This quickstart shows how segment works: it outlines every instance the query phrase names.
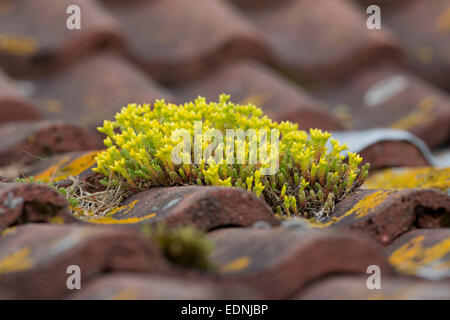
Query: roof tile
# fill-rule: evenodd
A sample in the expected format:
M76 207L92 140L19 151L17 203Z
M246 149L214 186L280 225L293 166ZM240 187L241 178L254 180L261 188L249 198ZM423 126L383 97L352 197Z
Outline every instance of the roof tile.
M4 166L10 164L18 165L29 164L41 157L63 152L83 150L98 149L101 145L101 139L95 134L79 126L59 121L22 121L6 123L0 126L0 136L5 138L1 141L0 148L0 166Z
M57 67L70 64L79 57L87 53L109 45L122 46L122 40L120 28L114 18L107 13L96 1L88 0L78 0L75 5L80 6L83 16L81 30L69 30L66 25L66 21L69 16L66 12L69 5L74 5L73 1L67 0L56 1L50 0L43 0L38 2L31 0L7 0L5 9L0 12L0 63L7 70L18 75L29 75L41 72L47 72Z
M423 77L449 91L450 91L450 41L448 41L450 34L450 6L448 0L435 0L431 2L419 1L406 1L402 4L395 6L381 8L383 15L383 22L399 35L399 39L407 54L409 66L419 73Z
M215 241L215 250L211 256L213 260L219 267L219 273L222 280L231 283L236 282L257 288L265 296L271 299L285 299L303 287L306 283L329 274L342 272L351 273L365 273L368 266L372 264L379 265L388 275L391 270L383 255L372 243L365 241L363 237L358 237L333 232L304 229L289 231L281 229L255 229L229 228L215 231L208 234L211 239Z
M293 299L312 300L378 300L429 300L448 300L450 297L450 282L427 281L412 278L393 276L381 278L381 289L369 290L366 285L368 276L351 276L343 275L341 276L336 276L317 282L306 288L297 296Z
M21 95L20 90L17 90L18 83L15 82L11 79L0 69L0 124L8 121L27 120L36 120L42 118L40 113L32 101L25 96Z
M250 102L258 106L274 121L290 121L298 123L300 129L319 128L326 130L335 130L341 127L338 120L331 115L324 104L315 99L299 86L283 78L262 64L255 62L246 61L233 63L198 81L187 83L174 89L175 93L185 101L190 101L200 95L210 100L215 100L223 93L229 94L234 102L245 104Z
M189 80L193 77L207 73L212 66L220 65L230 60L244 57L265 58L268 54L260 33L236 10L225 1L219 0L168 0L164 1L144 1L131 5L115 2L109 3L108 7L118 18L123 23L129 45L130 56L141 64L156 79L166 82Z
M58 223L76 221L67 211L65 198L58 192L51 188L41 184L31 183L16 183L0 182L0 231L8 227L31 222L37 222Z
M321 221L311 223L311 227L321 228L332 227L337 227L344 230L357 231L362 231L366 234L370 235L385 246L404 233L415 227L438 228L443 226L447 227L449 223L445 217L450 211L450 197L441 191L430 189L380 190L368 190L360 189L348 197L342 200L337 204L333 215Z
M130 271L152 273L169 273L170 267L161 256L157 248L148 240L129 230L119 228L84 226L79 224L65 225L30 224L18 227L0 238L0 272L2 284L0 288L0 299L54 299L70 293L65 282L69 276L66 272L68 266L75 265L80 267L82 286L94 276L105 271Z
M233 188L185 186L179 187L154 188L133 195L123 202L119 210L111 216L100 218L91 218L86 222L102 224L132 224L144 222L156 223L163 222L169 227L191 224L205 230L209 230L221 227L234 226L250 226L259 221L265 221L273 225L278 224L269 206L263 201L258 199L254 194Z
M276 64L281 66L286 73L293 74L302 82L332 82L360 68L365 64L400 55L400 51L391 34L386 30L378 30L374 32L367 29L365 14L348 1L324 0L320 1L294 0L282 4L277 7L271 7L266 10L252 10L248 11L250 18L266 33L270 46L275 56Z
M98 280L90 282L83 290L67 297L69 299L108 300L189 300L252 299L259 299L262 297L254 290L243 286L233 285L231 286L204 281L152 276L133 274L124 274L116 273L111 275L102 277Z
M41 112L49 119L62 119L94 128L103 123L103 120L110 119L124 106L130 103L152 103L157 99L164 98L171 101L175 100L171 93L154 82L127 60L111 53L101 53L103 54L92 55L58 74L40 78L35 81L32 97L36 101Z
M329 102L336 115L350 119L347 123L348 127L354 129L364 129L378 127L387 127L407 130L426 142L431 149L448 141L450 118L450 97L441 91L414 75L400 68L387 64L371 65L371 66L335 86L321 89L314 92L321 98Z

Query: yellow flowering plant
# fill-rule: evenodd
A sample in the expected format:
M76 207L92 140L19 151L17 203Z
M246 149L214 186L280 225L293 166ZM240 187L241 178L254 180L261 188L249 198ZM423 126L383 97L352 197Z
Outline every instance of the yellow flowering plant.
M157 100L153 106L130 104L115 115L115 121L106 121L98 130L106 135L104 143L107 148L97 155L95 171L104 175L103 185L124 187L129 190L139 191L154 187L163 187L181 185L224 186L241 188L252 192L265 201L280 215L296 215L319 218L332 212L335 203L363 183L368 174L369 164L360 166L362 159L357 153L341 154L348 148L331 138L331 134L317 129L311 129L309 135L290 122L277 123L265 116L261 109L252 104L241 105L230 102L230 96L222 94L217 102L207 102L205 98L199 97L194 101L178 105ZM228 133L230 129L251 132L242 139L229 139ZM210 135L211 129L228 137L224 141ZM277 161L277 170L267 174L273 162ZM241 155L244 162L235 160ZM259 162L249 161L259 157ZM268 142L264 144L257 144L262 141ZM222 156L225 152L226 161Z

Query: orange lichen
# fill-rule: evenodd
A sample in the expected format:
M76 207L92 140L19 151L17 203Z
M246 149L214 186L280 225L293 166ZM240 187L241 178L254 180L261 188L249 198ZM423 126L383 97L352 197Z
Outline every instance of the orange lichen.
M94 166L96 162L95 157L100 150L97 150L86 153L79 157L73 160L68 163L70 159L69 157L64 157L54 165L50 167L36 176L35 179L44 181L45 182L54 182L66 179L70 176L76 176Z
M373 189L393 189L416 188L434 188L446 192L450 187L450 168L443 168L424 167L420 168L390 168L377 173L367 179L363 186L364 188Z
M450 32L450 7L449 7L443 11L438 18L436 22L436 28L439 32L446 33Z
M0 50L13 55L22 56L28 56L36 52L38 46L36 40L32 38L23 37L19 37L10 35L0 34Z
M340 216L336 216L332 217L329 221L323 223L314 219L308 220L311 227L320 228L324 228L339 222L344 219L348 217L353 215L355 219L359 219L373 212L373 209L382 203L392 191L385 191L381 190L371 194L365 197L349 210Z
M423 243L425 239L425 236L418 236L408 242L393 252L389 258L389 262L398 270L407 274L417 274L422 273L423 269L436 271L449 269L443 269L443 266L448 266L448 261L439 261L450 253L450 239L445 239L429 247L424 247Z
M141 217L132 217L124 219L116 219L111 216L92 217L86 220L86 222L97 224L135 224L152 218L156 216L156 213L151 213Z
M137 298L136 292L134 289L130 288L124 288L115 293L106 300L136 300Z
M0 236L5 236L10 233L14 232L16 229L16 227L11 227L4 229L0 234Z
M251 264L251 260L249 257L245 256L231 261L223 265L219 268L219 272L222 273L228 273L237 272L242 270L246 268Z
M13 273L27 270L33 267L33 262L29 257L31 253L31 248L25 247L16 251L0 259L0 274Z

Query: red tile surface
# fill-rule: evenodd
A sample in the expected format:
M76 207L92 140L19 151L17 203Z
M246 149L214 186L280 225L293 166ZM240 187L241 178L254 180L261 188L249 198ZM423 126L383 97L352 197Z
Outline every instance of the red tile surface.
M186 187L178 187L156 188L136 194L130 197L121 204L121 209L107 219L91 219L87 222L105 224L112 224L159 223L163 222L169 228L186 225L194 225L199 228L205 230L234 226L248 227L259 221L264 221L271 225L279 224L268 205L251 193L231 188L215 187L184 186Z
M39 110L49 119L62 119L88 127L95 128L103 123L104 119L113 119L114 115L124 106L130 103L152 103L157 99L165 99L171 101L175 101L174 97L166 90L144 75L142 71L138 69L125 59L114 54L104 53L96 55L92 55L82 60L65 71L54 75L41 78L35 81L35 90L31 97L38 103Z
M21 75L35 75L41 72L46 72L62 65L68 65L89 52L95 51L106 46L121 46L122 40L120 27L116 19L103 9L97 1L87 0L80 0L76 2L82 13L82 24L80 30L69 30L66 26L66 21L69 16L66 12L68 5L74 5L73 1L67 0L56 1L50 0L43 0L38 2L31 0L4 0L2 4L2 9L0 13L0 64L9 71Z
M48 156L52 154L73 151L98 149L101 145L101 140L97 135L79 126L59 121L23 121L3 124L0 128L0 136L6 138L1 140L0 147L0 166L4 166L10 164L28 164L40 158Z
M0 299L55 299L72 292L67 288L67 280L69 276L66 272L68 266L75 265L81 268L81 284L87 283L89 279L102 272L114 270L147 273L168 273L170 268L150 241L124 229L115 229L106 227L96 228L78 224L65 226L44 224L30 224L25 226L20 226L0 238L0 272L2 279L0 294Z
M365 276L336 276L313 284L307 288L299 295L294 299L307 300L397 300L447 300L450 295L450 282L434 281L426 281L419 279L415 279L400 277L383 277L381 280L381 289L367 289L367 279L370 275Z
M149 72L154 78L164 82L188 81L193 77L206 74L210 68L234 59L243 58L263 58L268 55L261 33L242 15L225 1L219 0L198 0L194 2L187 0L167 0L163 1L146 1L138 2L131 6L117 2L111 3L108 7L123 24L129 44L129 55Z
M283 3L276 7L272 7L262 10L249 11L249 16L266 34L275 57L275 63L283 68L287 72L295 76L302 82L331 82L357 70L364 65L400 55L400 49L395 43L395 38L386 30L369 31L366 27L366 19L351 2L338 0L309 1L305 0L296 0Z
M36 120L42 117L40 113L32 101L19 93L21 92L16 88L17 84L11 79L0 69L0 124L6 122L21 120Z
M226 285L203 281L197 281L164 277L148 276L132 274L119 274L101 277L99 280L93 281L85 288L81 291L67 296L67 299L100 300L179 300L187 299L192 300L249 299L260 299L261 297L256 291L244 286L234 285Z
M331 115L325 104L315 99L299 86L281 77L260 63L246 61L225 66L216 73L198 81L187 83L174 89L182 101L190 101L200 95L210 100L215 100L223 93L229 94L234 102L243 104L250 102L258 106L272 119L276 121L291 121L299 124L299 129L320 128L326 130L335 130L341 127L339 121Z
M412 74L396 67L386 64L382 64L371 67L340 83L336 86L326 88L315 92L321 97L330 103L336 115L349 118L348 123L349 128L358 129L378 127L386 127L407 130L426 142L429 147L433 148L448 142L450 118L450 100L448 95Z
M450 197L446 194L438 190L426 189L384 190L362 190L356 192L352 195L340 201L336 206L334 214L330 217L312 224L316 228L336 227L348 231L359 231L371 236L383 245L387 245L404 233L415 227L434 228L449 227L449 222L447 216L450 211Z
M312 280L334 273L364 273L368 265L377 264L389 275L390 269L389 265L378 248L363 238L331 232L306 229L290 231L280 229L275 230L247 229L235 228L214 231L208 235L215 241L216 247L212 255L213 261L219 265L219 272L223 281L240 283L255 287L270 299L283 299L287 298Z
M33 222L61 223L68 222L72 222L76 220L67 210L67 204L65 198L57 191L49 187L39 184L30 183L26 184L22 183L12 183L0 182L0 231L11 226Z

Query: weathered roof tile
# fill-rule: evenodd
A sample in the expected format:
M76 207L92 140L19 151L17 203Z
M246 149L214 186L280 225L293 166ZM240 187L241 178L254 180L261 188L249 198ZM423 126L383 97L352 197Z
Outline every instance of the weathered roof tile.
M259 221L265 221L272 225L278 224L269 206L253 194L236 188L212 187L185 186L181 187L155 188L135 194L123 202L120 208L114 214L107 217L91 218L86 222L100 224L133 224L145 222L152 223L162 222L169 227L173 227L185 225L194 225L202 229L207 230L230 226L241 226L248 227Z
M42 184L32 183L20 183L0 182L0 231L8 227L31 222L36 222L59 223L76 221L69 213L66 206L67 204L65 199L60 193L53 189Z
M37 103L40 111L49 119L62 119L94 128L102 124L104 120L111 120L120 109L130 103L153 103L157 99L175 100L171 93L154 82L142 72L125 59L112 53L103 53L101 54L93 55L73 65L66 70L55 75L39 78L34 81L34 89L31 96Z
M79 224L65 225L30 224L18 227L0 238L0 273L1 277L0 298L5 299L56 299L70 293L66 283L69 276L66 271L69 266L75 265L81 268L81 285L86 284L88 280L104 271L128 271L165 274L170 272L170 267L161 256L157 248L148 240L131 231L119 228L84 226Z
M214 66L222 64L230 60L244 57L263 58L268 54L261 36L258 30L248 23L246 18L225 1L217 0L199 0L195 1L185 0L168 0L164 1L142 1L132 5L115 2L108 3L108 7L124 25L129 46L130 56L137 61L156 79L164 82L189 81L193 77L205 74Z
M213 260L219 267L219 274L222 280L231 283L236 282L257 288L265 296L272 299L285 299L299 290L310 281L334 273L344 272L349 273L365 273L368 266L372 264L379 265L387 275L390 271L390 267L378 248L363 238L333 232L305 229L290 231L279 229L255 229L229 228L211 232L207 235L215 242L215 250L211 256Z
M223 93L229 94L235 103L253 103L259 107L272 119L279 122L288 120L299 124L299 129L320 128L326 130L335 130L341 127L339 121L331 115L323 103L315 99L299 86L283 78L261 63L247 61L230 64L199 81L189 82L174 89L175 93L181 96L180 100L187 101L194 99L200 94L210 100L215 100Z
M11 164L18 165L29 164L39 158L53 154L71 151L99 149L101 146L101 141L100 137L90 131L78 126L60 121L21 121L7 123L0 126L0 135L2 138L0 146L0 167Z
M20 75L29 75L44 72L48 72L56 67L70 64L81 56L109 45L120 47L123 43L119 25L116 20L95 1L89 0L80 0L76 2L81 11L81 30L69 30L66 25L66 21L70 15L66 13L67 8L75 3L69 0L54 1L50 0L35 1L29 0L5 0L5 8L0 13L0 64L10 72Z
M81 291L67 297L69 299L108 300L188 300L251 299L260 299L261 297L256 291L246 287L237 285L228 285L218 284L210 281L188 280L184 279L133 274L116 273L111 275L102 277L98 280L91 282Z

